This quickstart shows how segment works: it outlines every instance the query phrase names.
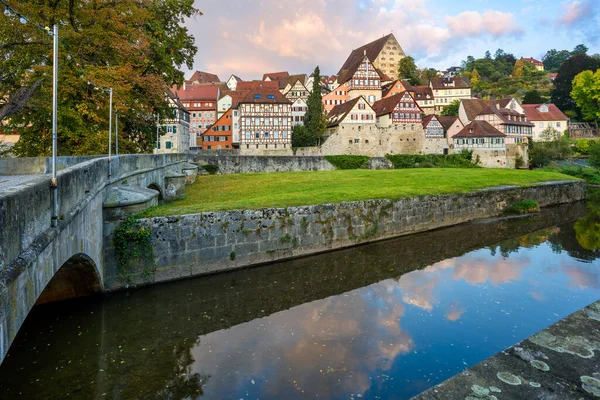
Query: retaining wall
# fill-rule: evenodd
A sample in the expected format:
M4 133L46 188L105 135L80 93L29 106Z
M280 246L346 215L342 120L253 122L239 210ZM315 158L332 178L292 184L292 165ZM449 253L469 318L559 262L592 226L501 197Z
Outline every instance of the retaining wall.
M500 187L462 194L417 197L393 201L385 199L310 206L240 211L212 212L174 217L163 217L140 220L141 225L151 229L155 261L152 271L128 271L132 284L149 284L255 265L336 249L412 233L425 231L498 215L506 206L521 200L535 200L541 207L583 200L586 183L578 181L544 183L529 187ZM105 270L105 285L108 290L124 287L125 283L119 281L117 267L113 266L111 271Z

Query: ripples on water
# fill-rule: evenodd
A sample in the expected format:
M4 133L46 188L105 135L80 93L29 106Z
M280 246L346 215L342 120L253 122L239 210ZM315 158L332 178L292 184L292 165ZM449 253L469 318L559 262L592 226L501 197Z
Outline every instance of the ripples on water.
M552 209L534 217L475 223L248 270L163 285L152 288L34 308L0 369L0 398L195 399L351 399L407 399L469 367L600 298L599 241L600 207L578 204Z

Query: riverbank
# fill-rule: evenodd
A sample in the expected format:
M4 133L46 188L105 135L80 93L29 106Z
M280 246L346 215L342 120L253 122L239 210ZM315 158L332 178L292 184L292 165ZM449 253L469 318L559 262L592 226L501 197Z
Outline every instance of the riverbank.
M148 218L139 220L135 229L150 242L130 254L138 257L121 260L116 258L115 248L106 248L104 278L105 290L110 291L130 286L145 285L262 264L319 253L408 234L426 231L498 215L507 206L525 200L535 201L542 207L579 201L584 198L585 185L583 181L543 182L532 186L507 186L440 196L420 196L396 200L382 199L282 208L265 208L258 210L208 212L190 215ZM136 244L128 242L129 247Z
M574 400L600 397L600 375L596 353L600 348L600 300L565 318L523 341L489 358L466 371L444 382L413 398L413 400L439 400L486 399L491 400L503 398L518 399L555 399Z
M525 186L543 182L576 179L556 172L540 171L470 168L463 169L422 168L418 169L386 170L350 170L240 174L199 176L194 184L186 187L186 198L150 209L143 213L143 217L159 217L199 213L210 211L221 211L302 206L382 199L394 200L422 196L435 196L467 192L478 189L502 186Z

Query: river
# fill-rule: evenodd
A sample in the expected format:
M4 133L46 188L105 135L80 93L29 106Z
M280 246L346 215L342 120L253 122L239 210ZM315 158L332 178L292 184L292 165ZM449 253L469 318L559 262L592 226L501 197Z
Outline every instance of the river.
M600 202L550 208L535 216L482 221L275 264L134 290L36 307L29 315L0 369L0 398L5 399L288 399L407 399L460 372L600 298Z

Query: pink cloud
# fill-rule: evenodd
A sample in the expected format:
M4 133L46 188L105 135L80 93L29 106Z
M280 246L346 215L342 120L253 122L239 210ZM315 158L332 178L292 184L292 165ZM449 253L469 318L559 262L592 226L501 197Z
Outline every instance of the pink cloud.
M585 1L576 0L570 3L563 4L564 13L560 19L558 24L569 27L571 26L580 19L586 17L590 11L591 5L589 2Z
M449 29L454 37L462 37L477 36L487 34L497 37L505 35L519 34L523 32L517 23L514 14L493 10L487 10L482 14L476 11L465 11L453 17L449 16L445 18Z

